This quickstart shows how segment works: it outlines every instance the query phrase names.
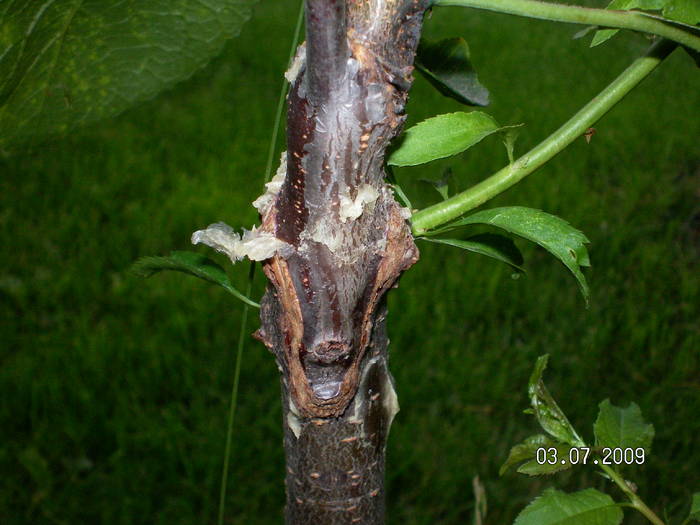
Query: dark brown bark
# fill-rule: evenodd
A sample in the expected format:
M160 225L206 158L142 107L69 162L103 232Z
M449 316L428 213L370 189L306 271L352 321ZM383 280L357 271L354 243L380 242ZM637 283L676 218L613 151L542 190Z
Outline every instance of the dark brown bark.
M291 524L380 524L384 522L384 452L390 425L398 407L392 379L387 368L386 351L388 342L385 326L386 309L382 304L377 314L370 344L361 367L361 377L356 394L342 416L337 418L303 418L290 395L284 373L282 380L282 394L284 421L284 442L286 457L286 484L287 490L286 523ZM280 314L277 301L265 301L263 316L273 324Z
M419 256L403 211L384 182L383 161L388 142L400 132L426 0L307 0L306 62L293 82L288 99L288 142L286 178L273 206L263 212L263 229L290 246L263 264L270 283L262 304L260 339L274 352L282 377L287 463L287 524L383 524L384 452L388 430L397 407L387 363L384 294Z

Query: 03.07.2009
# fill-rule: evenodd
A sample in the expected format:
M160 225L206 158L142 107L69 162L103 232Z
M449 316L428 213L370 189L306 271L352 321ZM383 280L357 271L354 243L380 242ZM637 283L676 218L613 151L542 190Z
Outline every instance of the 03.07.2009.
M542 465L547 464L551 465L562 464L587 464L592 463L596 465L600 464L604 465L641 464L645 463L645 451L642 447L637 448L605 447L601 449L597 450L586 447L573 447L569 448L559 447L541 447L536 450L535 459L538 464ZM591 457L592 450L595 454Z

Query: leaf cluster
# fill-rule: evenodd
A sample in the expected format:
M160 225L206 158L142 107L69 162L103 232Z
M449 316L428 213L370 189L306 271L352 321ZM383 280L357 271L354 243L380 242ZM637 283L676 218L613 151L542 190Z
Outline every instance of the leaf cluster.
M565 524L618 525L623 519L622 507L628 506L640 511L650 522L660 525L664 524L641 499L631 483L620 475L620 465L610 465L604 461L603 449L643 449L645 461L649 456L654 435L654 426L645 421L638 405L632 402L626 407L614 406L608 398L600 403L597 417L593 425L594 446L590 448L577 432L544 384L543 375L548 363L548 355L543 355L537 360L528 384L530 407L526 412L534 415L545 434L534 434L513 447L500 470L501 475L515 468L518 473L533 476L549 475L574 468L599 468L605 478L615 483L629 499L630 504L616 503L608 494L592 488L573 493L567 493L553 489L548 489L524 508L515 520L514 525L532 525ZM700 493L695 493L692 498L690 511L684 523L694 519L700 521ZM586 452L586 459L572 462L571 458L582 458L580 454L570 454L574 447ZM543 450L557 461L542 461Z

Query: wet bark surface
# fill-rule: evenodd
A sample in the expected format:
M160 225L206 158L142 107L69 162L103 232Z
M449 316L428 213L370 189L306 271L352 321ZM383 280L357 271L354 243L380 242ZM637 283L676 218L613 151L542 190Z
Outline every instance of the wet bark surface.
M427 2L423 0L307 0L307 39L294 73L290 73L291 86L288 101L286 175L278 193L262 213L262 231L272 233L288 247L263 263L270 284L262 304L260 338L275 355L282 377L287 469L287 524L383 523L384 450L389 427L398 406L387 364L384 295L419 256L406 220L408 213L396 203L384 179L383 162L387 145L401 130L408 90L412 81L413 61Z

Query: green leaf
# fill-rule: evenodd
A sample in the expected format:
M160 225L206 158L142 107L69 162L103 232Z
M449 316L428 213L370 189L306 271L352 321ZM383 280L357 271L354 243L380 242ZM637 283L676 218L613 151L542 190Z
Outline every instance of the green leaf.
M691 49L687 47L684 47L684 49L695 63L698 68L700 68L700 52Z
M636 0L636 8L644 10L659 10L663 8L670 0Z
M608 40L618 32L618 29L604 29L602 30L598 30L594 35L590 47L594 47L599 45ZM634 6L635 0L613 0L605 9L622 10L627 10Z
M644 448L647 452L650 450L654 435L654 426L644 421L640 408L635 403L631 403L626 409L612 405L607 398L599 404L599 413L594 426L596 447L623 448Z
M114 115L137 103L151 98L159 92L187 78L221 50L226 40L237 35L244 22L250 17L253 0L209 0L194 2L187 0L153 0L145 2L62 0L18 0L5 3L0 21L0 149L15 146L29 139L64 132L81 125Z
M573 35L572 39L574 39L574 40L583 38L593 31L597 30L598 26L588 26L578 31Z
M613 0L605 9L618 10L642 9L645 10L661 10L669 0ZM594 47L606 41L616 34L620 30L616 29L604 29L596 32L591 43L591 47Z
M453 173L451 168L447 168L443 173L443 176L439 180L421 179L419 181L430 184L441 196L446 201L449 197L449 181L452 177Z
M214 261L196 252L174 251L169 256L161 257L157 256L143 257L136 261L132 267L132 271L136 274L143 277L149 277L161 271L170 270L186 273L200 278L211 283L219 285L236 297L252 307L260 308L260 305L239 292L231 283L224 269Z
M689 519L693 519L700 522L700 492L698 493L694 493L692 497L691 507L689 515Z
M509 160L509 164L513 164L514 158L515 143L519 135L521 125L519 126L511 126L507 129L503 131L502 136L503 143L506 149L507 155Z
M533 477L545 475L551 475L571 468L572 464L563 459L564 463L551 464L547 463L540 464L535 460L531 460L521 465L517 470L518 473ZM560 446L563 453L570 449ZM568 458L568 455L562 457Z
M595 32L593 38L591 42L590 47L595 47L603 43L613 37L617 33L619 32L619 29L602 29L604 30L599 30Z
M474 224L485 224L500 228L536 243L544 248L557 258L570 270L577 280L587 304L589 299L589 289L585 278L581 270L581 266L590 266L590 261L585 244L589 242L585 235L560 218L537 209L516 206L497 208L481 211L458 220L441 229L435 230L435 235L462 226Z
M538 448L550 448L554 443L550 438L543 434L537 434L527 438L521 443L512 447L506 460L499 470L499 475L502 476L512 467L530 459L535 458L536 452Z
M518 473L524 474L530 476L550 475L562 471L570 469L573 465L569 460L571 447L559 444L552 447L557 450L556 455L558 461L552 465L548 462L540 464L535 460L531 460L521 465L517 470Z
M418 70L440 93L467 105L485 106L489 104L489 91L479 82L477 74L470 61L470 53L468 43L462 38L456 37L433 42L422 39L418 48L415 63Z
M623 520L623 512L608 495L593 489L588 489L569 494L553 489L548 489L540 496L531 502L516 518L514 525L618 525Z
M392 152L387 161L388 165L403 166L411 166L421 164L460 153L501 129L498 123L486 113L475 111L469 113L461 112L439 115L423 121L407 130L403 140L398 147Z
M697 34L698 33L696 25L700 23L700 1L696 0L613 0L606 9L628 10L635 9L650 11L661 11L663 16L659 16L648 12L643 12L644 16L649 16L663 22ZM619 29L603 29L596 31L590 46L594 47L606 41L617 33ZM688 49L692 57L696 57L696 51Z
M538 358L528 384L528 393L533 411L540 425L544 430L558 441L577 447L585 447L585 444L555 401L544 384L542 377L548 361L548 354Z
M695 25L700 23L700 1L696 0L667 0L663 8L663 16L669 19L685 23L691 25Z
M505 263L519 271L524 272L522 267L523 261L522 254L512 240L504 236L486 233L469 237L465 240L437 238L422 238L425 240L432 242L444 244L487 256Z
M436 190L442 196L443 200L447 200L449 197L449 187L447 183L441 184L443 183L438 182L434 186Z

